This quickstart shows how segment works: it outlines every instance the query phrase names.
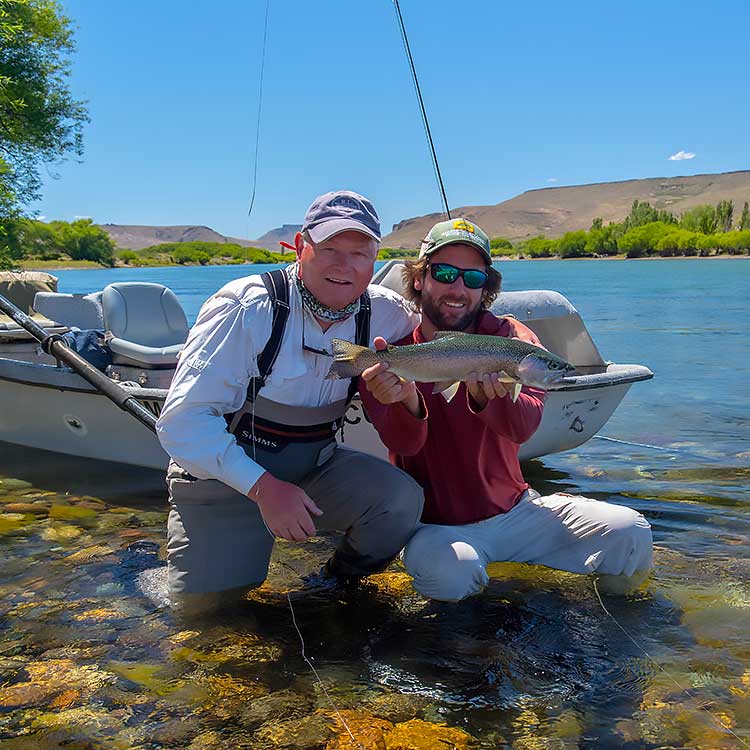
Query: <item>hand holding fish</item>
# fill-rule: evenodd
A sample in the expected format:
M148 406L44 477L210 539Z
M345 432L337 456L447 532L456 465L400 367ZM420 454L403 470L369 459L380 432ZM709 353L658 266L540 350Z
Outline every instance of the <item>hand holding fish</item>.
M418 417L422 416L421 411L421 405L415 383L401 378L396 374L389 371L389 365L385 362L380 362L362 371L361 377L365 382L367 388L380 403L387 405L402 402L412 415ZM385 351L388 345L385 339L381 337L375 337L374 342L376 351Z
M291 541L303 541L316 534L316 529L310 514L319 516L323 513L301 488L295 485L278 479L266 471L248 493L248 497L257 504L267 528L275 536Z
M511 392L511 388L500 380L501 374L496 372L494 373L486 373L480 376L476 373L470 373L466 381L467 390L477 407L476 411L481 411L487 404L492 399L505 397Z

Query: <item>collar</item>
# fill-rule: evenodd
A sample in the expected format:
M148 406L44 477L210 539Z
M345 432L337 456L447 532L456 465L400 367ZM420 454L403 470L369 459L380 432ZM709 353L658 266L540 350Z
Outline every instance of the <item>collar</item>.
M503 318L499 318L488 310L481 310L478 317L476 333L484 335L508 335L507 331L508 327L507 319ZM421 323L415 330L413 336L415 343L424 343L426 340L423 333Z

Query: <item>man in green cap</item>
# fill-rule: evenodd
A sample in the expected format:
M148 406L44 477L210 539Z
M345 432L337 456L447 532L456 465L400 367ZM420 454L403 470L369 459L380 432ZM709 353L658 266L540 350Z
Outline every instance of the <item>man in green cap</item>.
M596 573L640 578L650 568L652 555L651 527L643 516L629 508L560 492L543 498L524 481L518 458L519 447L533 435L542 420L545 392L524 385L514 403L497 373L470 377L449 403L441 394L432 394L433 383L404 382L380 363L364 372L359 389L366 411L390 453L391 461L411 475L424 488L425 498L422 521L401 556L418 592L433 599L457 601L480 591L488 583L487 564L500 561L528 562L577 573ZM398 345L431 341L436 331L447 330L518 338L540 346L535 333L515 319L497 317L488 310L501 287L501 275L492 265L489 237L476 224L464 218L437 223L423 241L418 260L407 262L403 272L407 298L422 312L422 323ZM374 340L377 348L386 347L383 338ZM631 586L635 581L629 579L618 583Z

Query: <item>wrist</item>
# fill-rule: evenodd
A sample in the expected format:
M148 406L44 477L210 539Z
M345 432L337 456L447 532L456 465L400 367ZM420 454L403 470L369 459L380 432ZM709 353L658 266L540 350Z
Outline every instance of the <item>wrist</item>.
M264 496L268 492L272 482L275 478L267 471L265 471L250 489L247 494L248 498L258 504L260 504Z
M409 412L413 416L420 419L424 417L424 411L422 407L422 402L415 387L414 390L407 395L402 401L403 405Z

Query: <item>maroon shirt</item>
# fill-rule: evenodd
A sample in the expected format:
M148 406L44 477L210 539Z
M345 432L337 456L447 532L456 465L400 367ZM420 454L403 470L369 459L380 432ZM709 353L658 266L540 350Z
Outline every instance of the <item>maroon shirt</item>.
M449 404L441 394L433 394L433 383L417 383L424 415L421 419L413 416L403 404L383 405L375 399L360 379L359 392L368 415L388 449L391 462L411 475L424 488L425 500L422 521L426 523L454 525L473 523L512 509L529 485L524 481L518 459L519 446L532 436L541 422L545 393L537 389L523 387L515 404L508 396L491 400L481 411L475 411L476 406L463 383ZM532 331L512 318L498 318L485 310L479 320L476 333L512 337L522 331L529 340L539 343ZM401 345L425 342L420 326L396 344Z

